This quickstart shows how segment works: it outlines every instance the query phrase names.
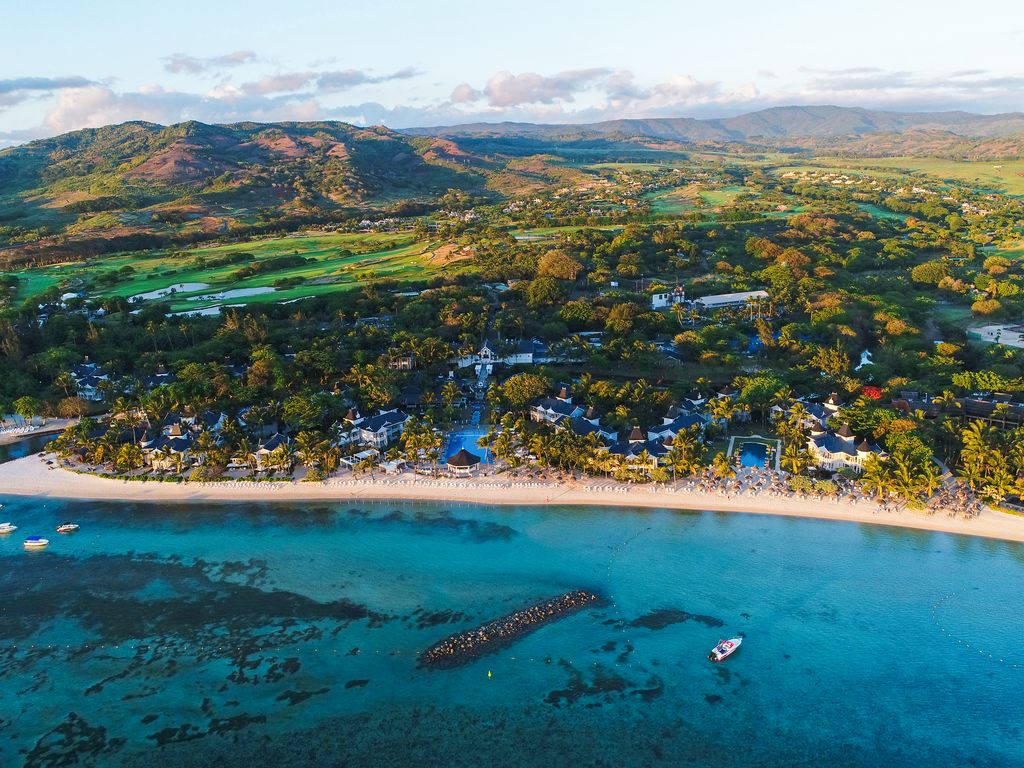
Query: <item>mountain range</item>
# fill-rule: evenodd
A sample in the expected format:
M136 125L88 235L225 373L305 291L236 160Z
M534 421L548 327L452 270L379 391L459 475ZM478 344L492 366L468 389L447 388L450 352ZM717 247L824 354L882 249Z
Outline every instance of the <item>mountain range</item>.
M80 254L188 243L221 236L280 229L362 215L412 215L440 204L448 189L498 199L581 182L583 173L561 155L595 149L608 159L650 149L682 151L707 145L868 156L912 155L961 159L1011 159L1024 157L1024 114L980 115L963 112L911 113L824 106L775 108L724 119L669 118L618 120L581 125L545 125L521 123L473 124L397 131L379 126L363 128L337 122L243 123L214 126L193 121L170 126L138 122L81 130L0 151L0 261L37 257L60 249Z
M832 106L787 106L766 109L733 117L711 119L681 118L622 119L586 124L479 123L403 130L410 135L454 138L465 137L524 137L553 139L570 137L633 136L688 142L722 141L745 142L761 139L829 138L881 133L900 133L910 131L939 131L976 138L997 137L1024 133L1024 113L982 115L959 111L935 112L896 112Z

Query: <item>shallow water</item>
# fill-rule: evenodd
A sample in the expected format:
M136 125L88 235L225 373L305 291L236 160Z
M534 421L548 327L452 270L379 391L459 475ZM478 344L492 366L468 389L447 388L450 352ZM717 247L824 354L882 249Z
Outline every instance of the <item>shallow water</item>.
M0 498L19 533L0 541L0 766L101 765L105 766L508 765L910 766L1024 764L1019 695L1024 676L1018 603L1024 587L1024 548L1017 544L853 524L729 514L389 503L366 505L144 505L64 502ZM574 588L601 592L609 603L549 624L494 655L453 670L421 669L416 654L446 636ZM704 660L717 639L737 633L747 637L740 652L719 666ZM49 536L49 551L25 554L20 541L34 532ZM83 525L76 536L49 535L66 518Z

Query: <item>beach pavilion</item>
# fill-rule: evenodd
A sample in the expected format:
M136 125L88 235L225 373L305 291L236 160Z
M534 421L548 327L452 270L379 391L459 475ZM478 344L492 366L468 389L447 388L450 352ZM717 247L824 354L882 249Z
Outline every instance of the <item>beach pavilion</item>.
M457 476L469 476L476 467L480 464L481 458L463 448L447 459L446 466L448 471Z

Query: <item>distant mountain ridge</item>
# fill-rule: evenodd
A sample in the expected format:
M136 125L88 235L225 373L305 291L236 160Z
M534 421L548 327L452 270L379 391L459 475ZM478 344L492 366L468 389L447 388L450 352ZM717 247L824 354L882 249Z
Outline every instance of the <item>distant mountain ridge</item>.
M683 118L622 119L586 124L476 123L458 125L404 129L398 132L410 135L452 138L498 137L525 137L549 140L606 136L641 137L686 142L726 141L747 142L756 139L832 138L846 136L928 130L942 131L962 136L980 138L997 137L1024 133L1024 112L984 115L960 111L934 112L896 112L824 105L775 107L728 118L707 119Z

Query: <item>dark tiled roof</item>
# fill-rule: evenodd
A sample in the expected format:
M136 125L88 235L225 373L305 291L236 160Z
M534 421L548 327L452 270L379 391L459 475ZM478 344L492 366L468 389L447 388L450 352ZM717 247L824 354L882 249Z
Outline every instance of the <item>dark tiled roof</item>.
M573 413L578 410L578 406L553 398L548 397L541 399L534 404L534 408L548 411L559 414L566 417L571 417Z
M446 465L454 467L465 467L474 466L480 463L480 457L463 448L447 459Z
M401 411L390 411L392 412L381 413L367 419L358 425L360 429L375 432L385 429L396 424L404 423L410 416Z
M280 447L288 444L289 440L286 436L280 433L276 433L260 446L261 450L272 451Z

